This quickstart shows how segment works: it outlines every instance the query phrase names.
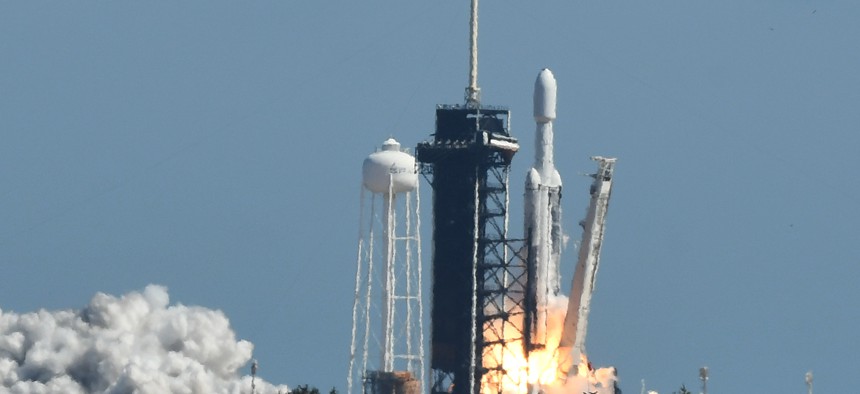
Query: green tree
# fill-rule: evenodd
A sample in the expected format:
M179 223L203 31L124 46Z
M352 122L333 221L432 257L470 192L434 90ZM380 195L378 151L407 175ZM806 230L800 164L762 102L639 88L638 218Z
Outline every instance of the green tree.
M310 387L306 384L307 385L300 385L296 387L289 392L289 394L320 394L320 390L315 387Z
M321 393L319 389L315 387L312 387L308 385L299 385L290 391L289 394L319 394ZM332 387L328 394L338 394L337 388Z
M683 383L681 387L680 386L680 391L676 392L673 392L673 394L692 394L685 386Z

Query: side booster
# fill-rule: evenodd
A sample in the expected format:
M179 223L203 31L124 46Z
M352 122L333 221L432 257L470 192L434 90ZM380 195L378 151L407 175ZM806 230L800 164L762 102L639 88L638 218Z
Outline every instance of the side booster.
M562 242L561 213L560 202L562 185L561 178L554 165L553 156L553 121L556 117L556 97L557 87L555 78L549 69L543 69L539 74L535 83L534 98L534 116L536 123L535 152L535 162L527 174L525 198L525 233L529 238L530 287L528 296L531 300L531 313L527 315L532 348L546 347L547 342L548 308L560 291L559 265Z

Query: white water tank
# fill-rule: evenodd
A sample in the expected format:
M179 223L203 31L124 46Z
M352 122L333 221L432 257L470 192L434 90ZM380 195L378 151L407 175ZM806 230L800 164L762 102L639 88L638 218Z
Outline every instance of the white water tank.
M363 186L374 193L386 194L390 192L399 193L413 191L417 187L418 176L415 164L415 158L411 155L402 151L400 143L391 138L383 142L382 149L369 155L363 162Z

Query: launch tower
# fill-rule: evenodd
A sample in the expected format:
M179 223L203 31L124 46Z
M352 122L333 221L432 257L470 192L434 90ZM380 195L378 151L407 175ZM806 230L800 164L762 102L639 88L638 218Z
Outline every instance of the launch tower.
M494 350L496 345L522 340L521 323L514 324L517 320L522 321L527 274L525 265L515 253L522 241L508 238L508 179L511 160L518 147L508 128L509 110L483 106L438 106L436 112L436 132L433 140L419 144L416 153L422 172L429 177L434 194L433 209L433 298L431 348L432 392L452 392L458 394L479 394L484 375L505 374L501 364L503 355ZM501 377L487 377L492 381L500 381Z
M477 78L477 0L472 0L469 85L466 89L466 103L462 105L439 105L436 109L436 125L432 140L420 143L415 151L420 170L428 179L433 189L433 256L431 366L431 393L475 394L493 391L494 382L500 382L507 373L502 366L506 345L512 343L525 344L522 323L528 275L526 265L516 254L524 242L508 238L508 180L511 161L520 146L509 130L510 111L506 108L481 105Z

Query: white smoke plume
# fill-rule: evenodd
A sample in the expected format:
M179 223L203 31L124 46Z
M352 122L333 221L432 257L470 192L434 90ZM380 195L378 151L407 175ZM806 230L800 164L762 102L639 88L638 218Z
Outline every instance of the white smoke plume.
M616 394L615 385L617 381L617 373L614 367L605 367L594 370L586 371L574 376L570 376L565 383L557 382L553 384L542 387L543 391L547 394L580 394L584 393L607 394Z
M223 312L195 306L170 305L166 288L150 284L141 292L132 292L119 297L97 293L83 310L40 311L21 314L0 311L0 393L24 394L29 393L109 393L113 394L136 393L214 393L245 394L251 392L251 376L240 376L239 370L251 360L253 344L244 340L237 340ZM256 394L273 394L288 391L287 387L269 384L257 377Z
M576 365L572 365L573 361L570 349L550 348L548 353L553 358L552 362L544 362L545 365L537 365L538 368L550 366L553 373L559 365L567 364L574 368L570 371L571 375L564 381L554 379L550 384L541 384L541 390L547 394L580 394L584 393L607 394L616 394L617 371L615 367L610 366L593 369L586 354L579 354L580 359ZM549 297L548 312L548 331L551 342L558 343L562 333L564 321L568 305L568 297L563 295ZM540 359L545 356L539 352L535 352L531 355Z

